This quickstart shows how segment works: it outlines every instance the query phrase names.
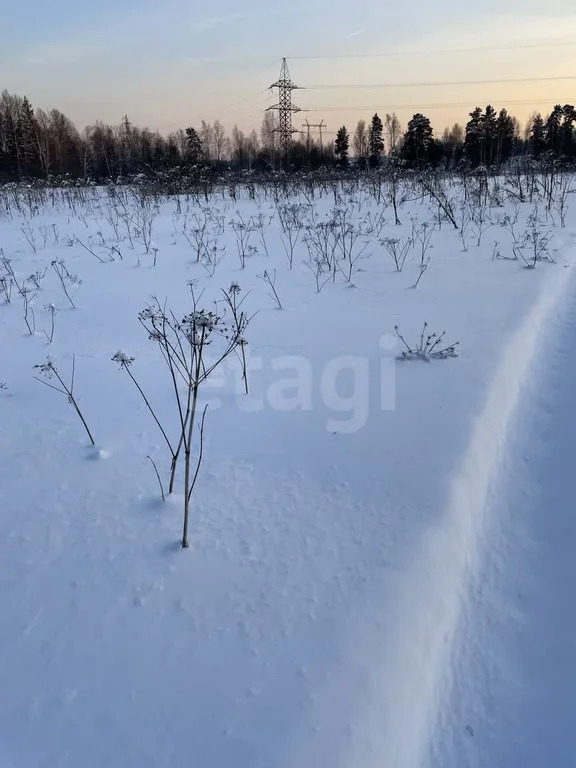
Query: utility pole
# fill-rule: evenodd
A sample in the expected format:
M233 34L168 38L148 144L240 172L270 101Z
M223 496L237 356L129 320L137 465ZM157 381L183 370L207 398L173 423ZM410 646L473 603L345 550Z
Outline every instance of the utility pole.
M326 129L327 125L324 125L324 121L323 118L318 126L320 139L320 145L321 151L323 147L322 132L323 129Z
M280 75L279 79L269 87L270 91L277 87L279 96L278 103L268 108L266 111L273 110L278 111L279 117L279 122L277 130L280 136L280 147L283 158L287 158L289 153L292 138L292 134L299 132L292 125L292 114L301 111L300 108L292 104L292 91L299 88L291 81L286 58L282 60Z
M307 137L306 141L307 151L310 147L310 128L317 128L319 131L319 142L321 150L323 145L322 131L327 129L327 125L325 124L323 118L319 124L310 124L306 118L305 124L304 122L302 126L307 128Z
M306 149L308 153L310 150L310 128L312 127L307 118L305 121L306 122L302 124L302 127L306 127L307 131L306 132Z

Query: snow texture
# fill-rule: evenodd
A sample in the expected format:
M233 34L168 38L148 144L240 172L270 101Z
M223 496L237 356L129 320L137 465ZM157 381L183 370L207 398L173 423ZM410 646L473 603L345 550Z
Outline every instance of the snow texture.
M512 240L496 218L519 210L518 230L534 214L534 205L505 199L502 208L487 208L493 226L464 251L458 233L422 198L402 205L400 227L389 213L380 233L370 225L383 210L371 197L345 199L361 256L318 289L302 231L290 265L274 201L216 194L207 202L173 198L154 203L149 246L114 217L111 192L100 189L57 193L32 212L14 206L0 214L0 246L20 286L32 273L47 271L29 297L34 325L30 334L18 290L0 311L0 546L0 766L7 768L319 768L484 768L570 768L576 756L573 704L576 664L571 598L576 530L571 474L576 432L572 403L576 382L574 253L576 245L573 210L564 229L545 221L553 236L550 259L527 271L521 260L491 257L495 249L512 256ZM149 455L166 481L170 461L161 435L128 375L111 358L120 350L173 436L179 428L166 367L137 319L153 294L180 317L192 311L189 280L207 310L237 281L247 314L256 313L246 331L250 393L245 395L238 359L229 360L202 395L208 406L204 460L192 501L189 550L181 550L182 486L163 504ZM403 350L393 328L417 345L424 324L459 345L457 358L397 361ZM93 448L67 398L33 380L34 370L48 355L66 379L75 360L75 397L96 440ZM420 283L422 256L416 244L399 272L379 240L408 236L425 221L434 227ZM220 260L213 272L197 259L192 231L206 212ZM256 229L242 258L232 220L271 219L264 246ZM298 202L316 222L329 220L334 201L329 193ZM129 219L138 222L139 202L126 191ZM67 299L57 272L63 261L69 275ZM280 309L261 275L274 276Z

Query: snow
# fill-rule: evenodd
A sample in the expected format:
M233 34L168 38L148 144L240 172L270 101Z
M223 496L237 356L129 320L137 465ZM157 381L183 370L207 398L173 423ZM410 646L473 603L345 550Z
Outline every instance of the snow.
M576 746L571 720L574 658L569 590L574 574L570 463L572 428L575 221L571 208L564 229L539 205L543 231L552 230L552 259L528 271L521 260L492 259L494 240L502 254L512 255L511 234L496 219L519 209L518 232L527 227L535 205L505 200L487 210L493 225L466 249L447 220L439 224L427 198L401 205L399 227L388 209L381 233L366 232L367 213L375 218L382 209L366 192L341 193L355 227L364 227L351 280L341 271L318 292L303 237L298 238L291 270L272 198L214 194L207 203L213 217L208 226L222 256L211 277L182 232L207 205L190 199L164 199L153 215L150 254L134 233L112 227L113 199L101 188L78 200L73 192L57 192L31 215L12 207L0 217L0 244L19 282L48 268L31 303L37 331L31 335L24 321L22 299L14 288L11 303L0 304L0 425L0 766L79 767L337 768L448 768L571 766ZM181 316L191 311L190 280L207 310L236 281L249 314L256 313L246 332L250 391L246 396L237 359L231 357L208 384L205 456L191 504L190 549L181 551L182 487L163 504L149 455L166 483L170 460L162 437L130 378L111 360L118 350L135 359L131 369L173 436L179 430L169 375L137 318L152 294ZM424 222L434 223L428 267L414 290L422 262L418 245L398 273L380 238L405 237ZM75 360L75 395L97 445L93 447L66 398L33 380L34 368L49 356L66 379ZM459 345L456 358L405 361L394 327L415 347L424 324ZM267 256L256 233L242 269L232 222L260 215L273 218L266 235ZM82 283L71 281L69 302L51 262L60 260ZM316 220L325 220L334 205L331 191L311 202ZM275 272L280 310L262 278ZM137 200L126 197L133 223L143 217ZM56 307L54 339L49 343L52 303ZM448 193L463 201L456 183Z

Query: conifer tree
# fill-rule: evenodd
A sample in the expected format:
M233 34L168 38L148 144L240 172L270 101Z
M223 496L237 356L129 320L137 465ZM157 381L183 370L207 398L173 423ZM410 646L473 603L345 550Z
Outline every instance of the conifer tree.
M562 155L569 158L573 158L576 153L575 129L576 117L576 111L574 106L566 104L562 109L562 122L560 128L560 147Z
M484 113L482 117L482 156L481 161L484 165L489 166L493 165L496 160L498 140L498 133L497 114L495 110L491 105L487 105Z
M25 95L20 105L17 123L17 134L18 150L19 172L19 176L35 175L38 171L38 155L36 151L36 126L34 112L28 99Z
M515 124L514 119L508 113L506 109L501 109L496 120L496 132L497 140L495 160L497 164L503 163L510 159L513 153L515 142Z
M369 134L369 152L370 162L372 166L378 165L384 150L383 131L383 125L382 121L377 114L374 114L370 125Z
M404 137L402 148L402 154L409 167L420 168L432 162L435 149L433 135L433 130L429 118L420 113L416 113L409 122Z
M545 133L546 149L558 157L561 153L561 126L563 114L562 106L556 105L546 120L545 129Z
M469 115L470 119L466 125L465 130L465 147L466 157L469 163L474 167L482 162L483 130L482 117L482 108L476 107Z
M530 130L529 141L530 152L533 157L536 158L540 157L542 153L546 151L546 134L544 122L541 114L539 112L534 116Z
M192 126L185 129L186 141L186 146L187 158L193 166L198 163L201 157L202 151L202 144L199 136L196 130Z
M348 160L349 148L349 135L345 126L341 126L338 130L335 141L335 147L334 151L336 156L341 160L342 164L346 165Z

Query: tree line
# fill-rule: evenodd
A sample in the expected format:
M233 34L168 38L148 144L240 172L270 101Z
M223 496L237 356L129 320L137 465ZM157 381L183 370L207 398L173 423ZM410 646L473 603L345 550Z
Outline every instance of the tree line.
M43 179L66 176L95 181L179 168L205 167L262 170L283 168L301 169L354 164L364 168L376 167L389 157L408 168L470 166L498 167L517 155L558 159L570 163L576 162L576 109L571 105L556 105L549 115L534 114L522 132L517 119L503 109L498 112L490 105L474 108L465 127L456 123L435 138L430 119L421 113L414 114L404 131L396 114L386 114L383 121L376 113L369 123L359 120L351 136L346 126L340 127L333 142L301 135L292 142L288 158L282 158L274 113L266 111L260 129L245 133L235 126L229 134L218 120L212 124L202 121L199 126L181 129L166 136L132 124L126 115L118 125L112 126L99 121L81 131L59 110L34 109L28 98L3 91L0 95L0 181Z
M435 138L429 117L416 112L403 132L396 114L387 114L384 123L376 113L368 127L363 119L358 122L351 141L347 128L343 126L338 130L335 142L335 156L344 164L348 162L351 146L355 157L372 166L379 165L388 149L388 155L398 159L411 168L430 166L454 167L463 162L473 168L480 166L499 167L516 155L529 155L537 159L544 155L571 163L576 162L576 109L571 105L556 105L546 119L539 113L534 114L522 133L518 120L502 108L498 113L490 104L484 108L476 107L469 115L469 119L464 128L457 123L445 129L440 139Z

